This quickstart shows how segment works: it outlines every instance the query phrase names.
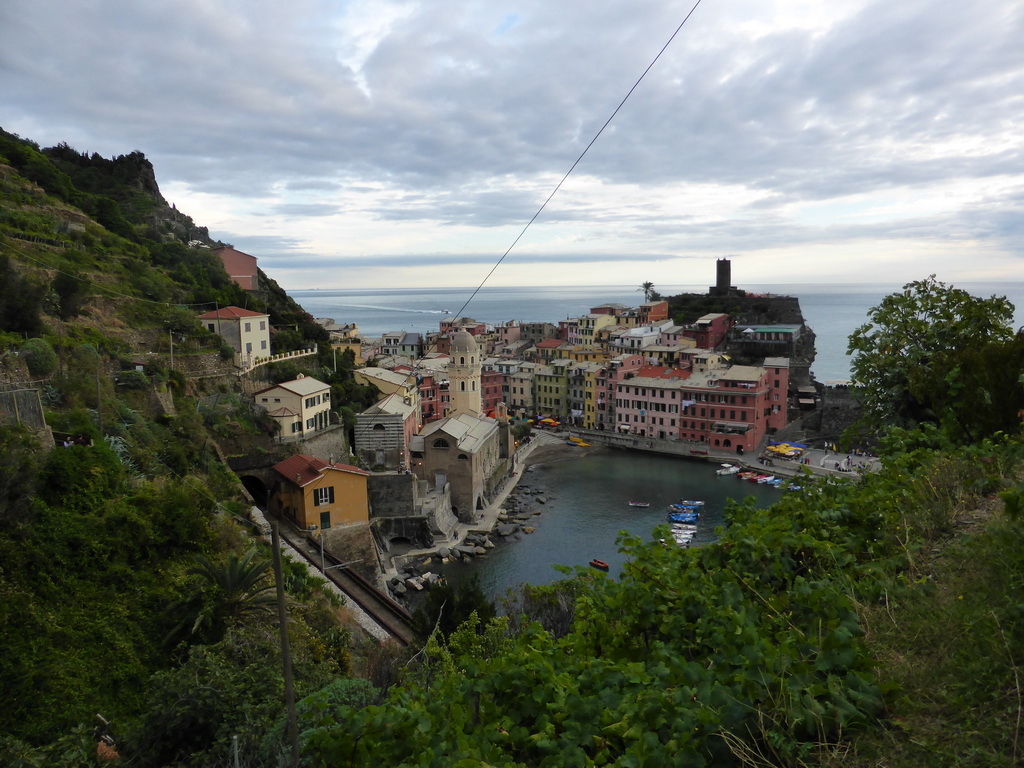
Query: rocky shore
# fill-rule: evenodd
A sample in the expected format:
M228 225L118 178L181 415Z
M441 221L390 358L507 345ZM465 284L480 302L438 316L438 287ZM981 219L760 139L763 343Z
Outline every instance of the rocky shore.
M434 551L410 553L388 582L392 595L406 602L415 602L415 596L439 580L438 566L484 556L496 547L517 541L534 532L536 518L551 508L550 504L556 500L553 490L533 481L532 473L534 466L556 461L573 460L603 448L580 449L566 446L563 434L539 433L521 456L519 468L496 499L482 513L478 523L463 525L459 544L439 547Z

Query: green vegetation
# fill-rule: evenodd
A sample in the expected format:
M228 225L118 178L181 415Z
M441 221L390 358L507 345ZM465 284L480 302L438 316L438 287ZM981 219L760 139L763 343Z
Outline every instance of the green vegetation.
M864 406L864 423L876 432L890 426L912 426L924 423L938 424L959 439L971 442L1015 422L1006 418L1024 405L1024 388L1021 383L1019 362L1024 351L1024 343L1012 332L1013 306L1003 297L979 298L936 280L934 275L925 280L908 283L900 293L890 295L869 312L869 322L857 329L848 341L853 380L858 383L857 393ZM982 419L974 411L980 408L986 412Z

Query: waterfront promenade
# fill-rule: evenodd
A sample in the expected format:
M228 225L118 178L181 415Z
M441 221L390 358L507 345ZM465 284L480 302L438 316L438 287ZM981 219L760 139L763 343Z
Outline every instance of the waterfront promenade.
M800 459L784 459L775 457L769 466L760 462L767 440L757 454L737 455L734 451L713 449L706 444L686 441L661 439L597 430L573 428L569 432L580 437L590 444L620 449L676 456L683 458L720 464L729 463L749 469L787 477L796 477L807 472L816 477L832 476L850 478L857 476L857 471L846 471L836 468L836 464L843 466L848 458L853 468L864 464L862 471L871 471L878 468L878 458L852 455L818 448L808 448Z

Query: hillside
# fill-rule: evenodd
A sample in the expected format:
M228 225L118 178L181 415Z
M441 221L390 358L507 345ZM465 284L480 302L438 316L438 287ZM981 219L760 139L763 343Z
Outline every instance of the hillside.
M199 324L198 313L231 304L268 312L276 351L313 347L325 332L264 273L260 295L244 292L228 278L205 230L164 202L149 161L138 152L108 160L61 147L46 149L0 131L0 446L0 652L5 658L0 677L6 704L0 716L0 763L58 765L53 755L87 746L96 711L111 719L122 744L147 745L135 764L163 765L182 749L203 749L244 722L259 722L262 733L279 719L282 681L274 615L266 602L268 550L249 525L241 485L221 462L218 446L270 444L271 424L249 407L222 341ZM301 570L288 569L293 645L300 695L345 677L356 643L346 613ZM191 699L189 676L209 663L229 682L254 674L262 681L262 693L238 689L235 705L224 688L212 702L219 724L201 722L206 716L196 708L179 714L177 724L151 692L160 689ZM265 375L281 381L303 371L330 383L340 413L362 408L369 394L353 383L348 368L327 369L318 355L302 365L266 366ZM260 748L254 731L244 748ZM246 576L236 586L222 579Z

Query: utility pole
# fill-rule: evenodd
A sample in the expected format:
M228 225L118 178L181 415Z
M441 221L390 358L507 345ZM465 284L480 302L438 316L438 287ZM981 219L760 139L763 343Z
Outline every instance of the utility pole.
M275 576L280 639L284 672L285 695L288 724L288 736L291 747L291 768L299 768L299 745L291 661L287 629L287 618L281 561L279 528L278 521L273 521L272 528L273 564Z

